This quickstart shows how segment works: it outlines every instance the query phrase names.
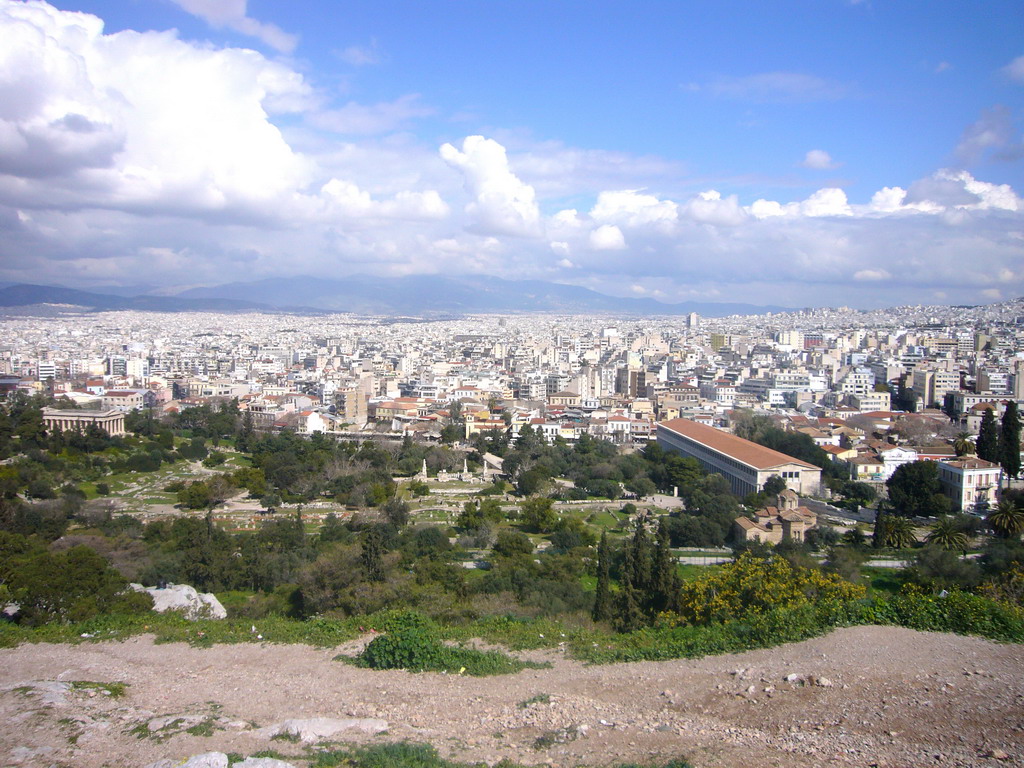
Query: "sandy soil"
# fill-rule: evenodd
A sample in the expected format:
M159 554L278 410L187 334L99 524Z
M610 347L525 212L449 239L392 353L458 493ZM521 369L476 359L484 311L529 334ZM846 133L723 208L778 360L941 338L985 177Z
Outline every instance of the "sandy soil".
M1024 647L888 627L856 627L795 645L704 659L585 667L556 653L531 655L553 661L553 668L494 678L361 670L331 659L339 651L296 646L250 645L195 649L181 644L155 645L149 637L79 646L29 645L0 651L0 759L3 765L139 768L163 757L177 760L212 750L246 755L273 748L300 766L309 754L302 745L260 736L254 729L292 718L383 718L389 722L386 734L353 737L347 741L403 740L433 743L442 754L459 760L572 766L685 758L698 768L803 767L838 765L887 767L1024 765ZM102 691L68 687L71 681L126 682L126 696L114 699Z

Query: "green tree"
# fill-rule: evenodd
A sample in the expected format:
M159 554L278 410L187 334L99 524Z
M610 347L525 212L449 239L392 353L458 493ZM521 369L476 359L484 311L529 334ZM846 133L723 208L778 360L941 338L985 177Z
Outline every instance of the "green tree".
M876 547L900 549L911 547L916 543L916 538L913 524L909 518L889 514L879 513L876 519L874 534L874 543Z
M651 585L652 565L652 549L643 520L637 520L633 537L627 545L622 574L623 583L633 588L641 594L647 593Z
M1000 437L998 425L996 421L993 408L989 407L983 411L982 419L976 444L978 458L995 463L1000 463Z
M907 516L935 516L949 512L949 501L941 492L937 464L931 461L916 461L899 466L886 483L895 514Z
M383 552L384 548L380 532L375 529L370 529L364 536L360 558L367 581L380 582L384 580Z
M650 610L653 615L665 611L672 610L676 603L680 586L680 582L675 562L670 549L669 532L666 519L662 518L658 527L652 567L650 598Z
M641 607L641 593L632 585L626 584L619 593L620 597L618 608L614 623L615 629L620 632L633 632L643 627L646 622L646 617Z
M592 611L592 617L594 621L606 621L611 618L613 607L610 578L610 566L611 552L606 531L602 535L598 549L597 576L597 581L594 605Z
M926 542L943 550L953 552L957 551L965 552L969 544L967 536L956 523L953 518L945 517L934 524L926 537Z
M1017 538L1024 529L1024 511L1012 501L1008 499L1004 499L999 502L994 510L987 516L986 520L1000 538L1008 539Z
M533 497L524 501L521 506L521 522L528 530L541 533L548 533L552 531L558 521L558 517L553 508L553 499L541 497Z
M1015 479L1020 473L1021 466L1020 455L1021 433L1021 423L1017 403L1011 399L1007 404L1001 423L999 438L999 461L1008 479Z
M785 490L787 487L785 480L777 475L771 475L766 481L763 487L763 491L769 498L773 499Z
M532 554L534 550L533 544L527 535L519 531L501 530L498 534L496 541L492 549L495 554L503 557L512 558L520 557Z
M954 450L957 456L962 456L974 454L977 449L970 433L965 431L960 431L955 437L953 443Z

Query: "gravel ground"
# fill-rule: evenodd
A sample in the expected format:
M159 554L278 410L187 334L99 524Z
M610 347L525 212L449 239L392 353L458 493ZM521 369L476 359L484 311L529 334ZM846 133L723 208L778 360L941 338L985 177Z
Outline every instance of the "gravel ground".
M369 671L331 660L341 649L322 650L303 646L245 645L195 649L181 644L155 645L150 637L77 646L29 645L0 651L0 759L3 765L140 768L161 758L179 759L213 750L247 755L273 748L301 766L309 753L298 743L269 739L255 730L292 718L380 718L389 722L386 734L353 736L345 741L406 740L433 744L442 754L461 761L494 763L504 758L522 763L567 766L662 761L683 756L697 768L798 767L836 765L888 767L1024 765L1024 654L1021 646L996 644L980 639L886 627L855 627L791 646L699 659L584 667L555 653L528 653L529 658L552 661L552 668L490 678ZM75 681L127 683L125 696L116 699L100 690L68 685Z

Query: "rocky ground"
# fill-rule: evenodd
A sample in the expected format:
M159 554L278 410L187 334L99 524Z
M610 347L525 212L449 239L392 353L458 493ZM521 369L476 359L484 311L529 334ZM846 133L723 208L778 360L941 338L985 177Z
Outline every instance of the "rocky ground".
M0 651L0 758L3 766L143 767L161 759L179 760L210 751L249 755L272 748L298 766L306 765L317 741L359 743L398 740L432 744L444 755L461 761L494 763L505 758L521 763L564 766L663 761L682 756L698 768L857 766L1024 766L1024 653L1021 646L996 644L979 639L885 627L855 627L795 645L699 660L584 666L555 654L531 654L553 662L552 668L493 678L362 670L331 659L342 649L321 650L302 646L246 645L197 649L182 645L155 645L150 638L75 646L29 645ZM271 736L289 719L323 718L305 725L305 741Z

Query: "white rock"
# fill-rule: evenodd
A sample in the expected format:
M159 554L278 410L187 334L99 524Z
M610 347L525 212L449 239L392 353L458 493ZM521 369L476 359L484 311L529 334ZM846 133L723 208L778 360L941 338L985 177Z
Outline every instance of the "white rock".
M334 719L329 718L313 718L309 719L291 719L257 730L258 735L268 738L283 735L297 737L304 743L313 743L330 738L339 733L346 731L356 731L367 734L375 734L388 730L388 721L372 718Z
M293 764L274 758L265 758L250 757L242 761L234 764L233 768L296 768Z
M215 752L210 752L193 756L184 761L175 761L168 759L162 759L148 765L144 768L228 768L229 762L228 757L225 753Z
M140 584L131 583L130 588L136 591L150 594L154 602L154 610L158 612L181 611L187 619L192 620L208 618L213 619L222 619L227 617L226 610L213 593L199 593L190 585L169 585L165 588L145 587Z

